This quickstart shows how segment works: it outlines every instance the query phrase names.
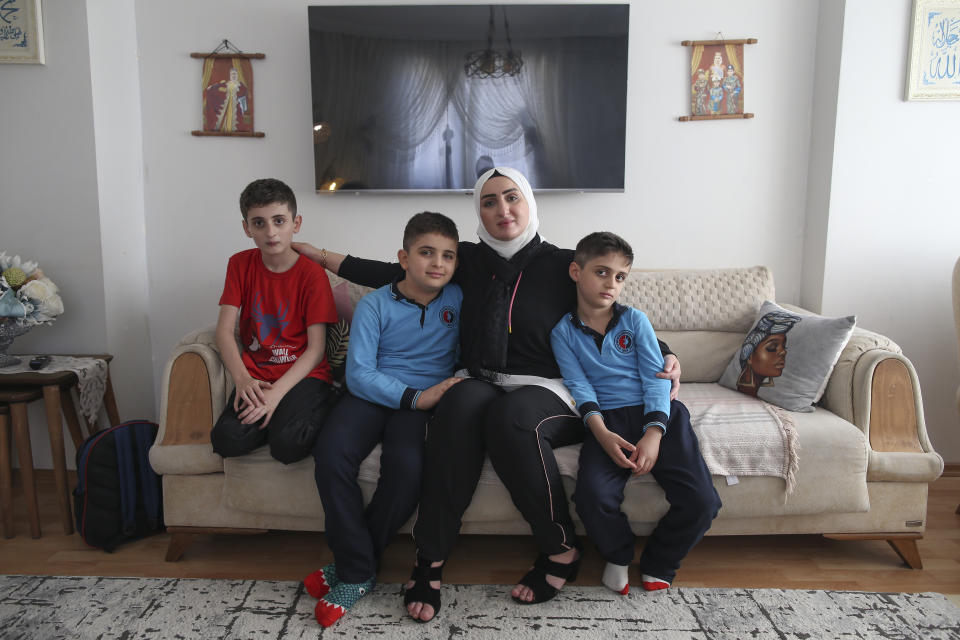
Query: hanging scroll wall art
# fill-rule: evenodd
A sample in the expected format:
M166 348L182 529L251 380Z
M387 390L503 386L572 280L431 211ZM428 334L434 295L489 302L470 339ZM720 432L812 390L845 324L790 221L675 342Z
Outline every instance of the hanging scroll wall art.
M726 40L682 41L681 45L691 47L690 82L690 116L679 116L680 121L754 118L754 113L744 113L744 78L743 45L757 43L757 38Z
M252 60L266 58L264 53L244 53L235 48L228 40L224 40L212 53L191 53L191 57L203 60L201 91L202 117L202 129L190 132L196 136L264 137L265 133L256 131L254 127L254 92Z

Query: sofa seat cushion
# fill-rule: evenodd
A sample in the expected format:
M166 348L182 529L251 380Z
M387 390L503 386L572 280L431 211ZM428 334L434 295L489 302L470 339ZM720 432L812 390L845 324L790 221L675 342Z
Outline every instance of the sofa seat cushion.
M784 479L771 476L740 477L732 480L714 475L714 484L724 504L720 517L751 517L864 512L870 510L866 484L867 444L861 431L825 409L819 408L811 413L793 415L800 446L795 490L787 496ZM246 456L225 459L223 463L225 475L223 501L225 506L243 511L288 516L321 517L322 507L314 483L312 457L290 465L282 465L271 458L266 446ZM464 515L464 522L487 522L508 521L519 517L510 497L487 459L473 503ZM623 508L631 522L656 522L666 511L668 506L662 492L650 474L628 481ZM568 495L572 496L578 467L579 444L556 450L556 456ZM364 498L369 502L379 476L379 445L361 465L359 479Z
M223 462L225 478L222 498L225 506L243 511L290 516L318 517L324 514L314 479L314 461L312 457L287 465L282 464L271 457L268 446L263 446L244 456L225 458Z
M754 517L867 512L870 507L866 477L868 451L865 437L859 429L826 410L817 408L814 412L794 415L799 444L799 461L794 492L787 495L784 479L771 476L738 477L729 479L722 476L714 476L714 484L723 503L719 517ZM653 487L654 479L650 474L628 481L623 510L632 522L656 521L666 512L668 505L659 487ZM560 467L575 474L576 453L563 451L557 458L565 458ZM574 485L574 475L565 475L564 482L569 491Z

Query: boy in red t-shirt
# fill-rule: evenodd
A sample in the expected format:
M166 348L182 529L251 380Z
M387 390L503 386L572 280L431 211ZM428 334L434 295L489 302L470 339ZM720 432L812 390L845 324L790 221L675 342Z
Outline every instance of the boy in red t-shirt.
M257 247L235 254L229 260L216 331L216 342L225 365L237 386L211 433L212 449L223 457L241 456L267 443L274 458L288 465L311 454L312 446L327 409L331 390L331 370L325 355L326 324L338 321L329 281L323 267L292 250L292 238L301 226L294 194L286 184L276 179L260 179L249 184L239 197L244 230ZM239 315L239 348L234 334Z

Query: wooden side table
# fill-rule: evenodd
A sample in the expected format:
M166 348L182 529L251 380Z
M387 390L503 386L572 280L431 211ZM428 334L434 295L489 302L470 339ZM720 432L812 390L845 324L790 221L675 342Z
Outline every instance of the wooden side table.
M4 374L0 369L0 393L12 390L33 390L41 393L45 403L59 507L65 535L71 535L74 530L66 466L63 421L66 420L75 448L79 449L85 439L70 389L78 384L77 374L71 371L46 372L42 369L37 371ZM108 366L104 399L104 403L111 426L120 423L119 415ZM74 357L85 357L104 360L109 364L113 355L105 354L70 355ZM31 499L28 493L28 507L36 505L36 495ZM88 433L95 431L95 425L88 422ZM22 449L18 440L18 449L23 457ZM29 432L26 445L29 450ZM32 473L32 459L30 467Z
M2 500L4 537L8 538L13 537L13 513L12 468L10 445L10 425L12 417L13 436L16 443L20 465L20 471L29 518L31 537L38 538L41 534L39 512L37 500L27 413L27 403L42 398L42 392L37 388L11 389L0 390L0 500ZM62 434L60 441L62 448Z

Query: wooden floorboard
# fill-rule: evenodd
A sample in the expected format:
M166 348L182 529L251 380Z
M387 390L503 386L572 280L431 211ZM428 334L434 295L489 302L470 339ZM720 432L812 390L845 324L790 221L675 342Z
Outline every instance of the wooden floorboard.
M918 545L925 569L912 570L905 566L886 542L880 540L850 541L829 540L819 536L788 535L707 537L689 554L675 582L677 586L855 590L960 594L960 515L955 514L960 498L960 477L942 477L931 486L926 534ZM332 559L322 534L278 531L255 536L200 535L178 563L164 562L169 534L160 534L124 545L112 554L86 547L78 535L65 536L60 525L52 472L41 470L38 474L43 537L31 540L19 480L15 489L15 538L0 540L0 570L4 574L133 576L297 580ZM443 576L447 582L509 584L517 581L537 552L529 536L462 536ZM398 536L384 557L380 582L399 582L406 579L414 552L410 536ZM577 584L599 585L603 562L590 546ZM637 583L640 576L632 574L631 582Z

